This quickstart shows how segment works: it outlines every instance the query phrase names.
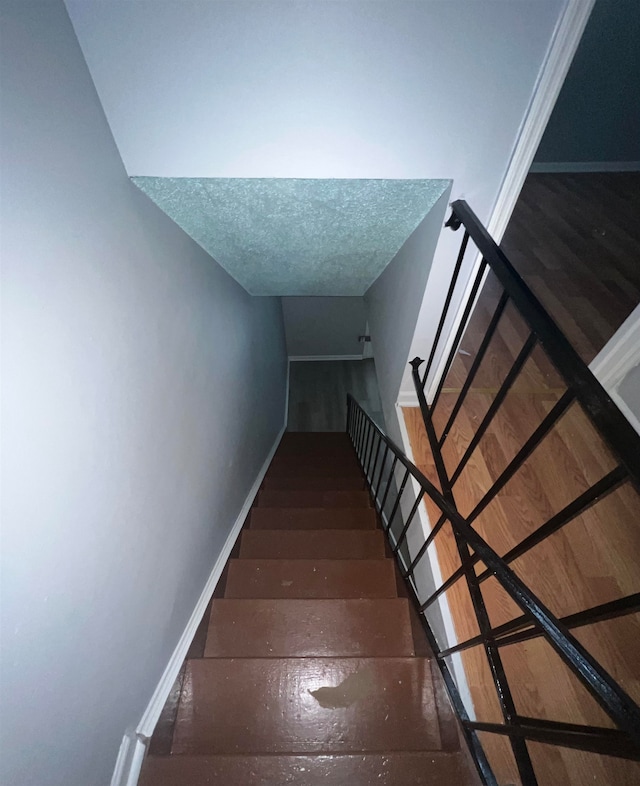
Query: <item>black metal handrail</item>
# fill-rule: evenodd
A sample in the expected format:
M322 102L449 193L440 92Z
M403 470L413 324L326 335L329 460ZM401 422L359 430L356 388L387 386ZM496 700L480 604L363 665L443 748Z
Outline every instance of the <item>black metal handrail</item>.
M411 592L483 782L490 785L497 783L478 735L482 732L503 735L509 739L521 781L526 786L536 786L537 780L526 744L527 740L640 761L640 708L570 631L576 627L640 611L640 592L558 619L511 569L508 565L628 480L640 488L640 439L542 307L464 201L452 204L453 214L447 225L455 229L464 223L465 233L424 375L418 370L424 361L417 358L411 363L414 383L432 452L440 490L433 484L377 426L354 399L349 395L347 428L363 468L375 506ZM509 481L575 400L581 405L617 457L619 465L577 497L501 558L471 525ZM564 380L567 389L469 514L463 517L457 509L453 487L535 347L541 345ZM524 717L518 714L500 654L503 646L543 636L601 706L617 728L609 728ZM449 475L441 451L508 302L512 302L531 330L456 468ZM492 269L504 289L440 438L431 419L488 268ZM446 659L473 646L484 647L504 720L499 724L470 719ZM427 618L436 601L460 579L466 583L480 634L442 649ZM482 259L430 406L424 389L435 359L469 240L478 246ZM460 567L427 596L420 597L415 572L440 531L449 523L460 559ZM493 576L521 609L522 615L501 626L491 626L480 585ZM418 549L411 555L407 546L408 533L426 494L441 513ZM476 563L484 563L484 570L476 573Z

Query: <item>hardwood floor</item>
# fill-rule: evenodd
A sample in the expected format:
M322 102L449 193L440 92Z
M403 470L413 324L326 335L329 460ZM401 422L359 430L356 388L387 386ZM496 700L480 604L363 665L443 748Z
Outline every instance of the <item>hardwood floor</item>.
M640 591L640 497L628 482L610 492L554 534L511 563L512 568L556 615L561 617ZM615 459L578 405L574 403L507 485L475 520L474 526L501 556L617 465ZM468 515L564 391L564 384L541 348L537 346L453 488L456 502L462 513ZM611 727L606 715L543 639L539 638L502 648L501 653L519 715ZM453 473L526 337L527 330L519 316L507 306L474 381L443 445L443 455L449 475ZM541 745L529 745L540 786L599 784L610 786L631 786L640 782L640 763ZM574 629L575 635L636 701L640 701L640 614ZM449 373L433 416L438 436L443 432L501 291L494 278L489 278ZM503 722L483 650L475 647L463 654L476 714L480 720ZM479 633L465 583L460 580L446 593L460 641ZM419 409L403 409L415 460L424 473L435 481L432 457ZM491 623L496 626L519 615L520 611L494 579L488 578L481 586ZM494 735L482 735L500 782L520 783L508 744ZM434 541L444 580L461 565L450 528L446 526ZM434 524L439 512L427 502L430 520Z
M640 301L640 172L621 173L529 174L502 242L502 246L515 266L587 364L591 361Z
M344 431L346 427L346 394L350 392L378 423L383 427L382 411L375 368L373 358L353 361L296 361L290 363L288 431Z

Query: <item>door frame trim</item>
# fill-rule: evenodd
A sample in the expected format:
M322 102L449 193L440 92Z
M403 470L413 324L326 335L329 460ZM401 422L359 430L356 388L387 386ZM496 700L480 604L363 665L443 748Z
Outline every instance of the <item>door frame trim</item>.
M499 243L504 235L540 142L596 0L569 0L558 20L537 79L531 99L487 225L488 232ZM442 374L457 330L462 318L464 306L468 301L481 261L479 254L469 272L464 293L457 311L449 326L446 338L443 336L441 353L425 392L428 402L432 399Z

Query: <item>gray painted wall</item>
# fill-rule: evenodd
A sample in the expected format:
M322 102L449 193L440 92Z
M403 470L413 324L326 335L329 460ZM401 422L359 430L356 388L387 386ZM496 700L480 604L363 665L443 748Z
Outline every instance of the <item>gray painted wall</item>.
M224 541L282 425L285 405L286 351L279 300L250 297L128 180L62 1L3 2L2 91L3 433L2 656L2 783L15 786L103 786L109 782L124 730L137 724L194 607Z
M617 393L623 400L635 416L638 422L640 422L640 364L629 371L618 387Z
M597 0L535 157L535 162L625 162L640 161L640 3L636 0Z
M415 231L408 239L396 256L364 296L384 415L389 435L401 445L395 405L408 361L416 321L422 302L426 284L450 195L448 188Z
M362 355L363 346L358 341L358 336L365 333L366 320L364 299L360 297L282 297L282 304L288 352L289 356L317 356Z

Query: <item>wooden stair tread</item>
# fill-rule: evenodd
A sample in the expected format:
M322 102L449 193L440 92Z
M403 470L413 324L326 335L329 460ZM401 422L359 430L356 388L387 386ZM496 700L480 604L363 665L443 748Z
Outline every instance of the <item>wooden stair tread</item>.
M379 530L365 530L361 529L349 530L256 530L244 530L241 537L240 558L281 559L378 559L385 558L385 545L383 533Z
M414 658L205 659L188 661L174 732L172 754L207 753L281 753L294 754L410 751L439 750L441 745L429 660Z
M399 786L474 786L479 782L470 771L461 754L431 751L427 752L376 753L308 756L276 755L198 755L163 757L148 756L143 766L139 786L278 786L285 784L292 786Z
M327 490L331 491L344 490L352 490L361 491L365 489L363 476L342 476L286 475L278 476L267 476L264 481L264 488L272 490Z
M293 507L283 508L260 508L254 507L251 511L249 522L250 529L314 529L375 529L377 525L376 515L373 508L297 508Z
M230 559L225 594L226 598L389 598L397 597L393 563L388 559L364 560L294 560Z
M241 658L310 657L376 657L409 656L414 654L407 599L328 599L316 600L294 599L221 599L213 601L204 653L205 657Z
M322 507L326 508L359 507L365 508L370 507L370 500L369 493L363 490L357 491L351 490L347 491L309 490L274 490L266 488L258 493L257 507L277 507L281 508L290 507Z
M290 476L348 476L362 478L362 470L355 456L351 457L346 456L340 457L328 457L320 455L311 456L299 455L276 455L270 465L266 474L266 478L285 475Z

